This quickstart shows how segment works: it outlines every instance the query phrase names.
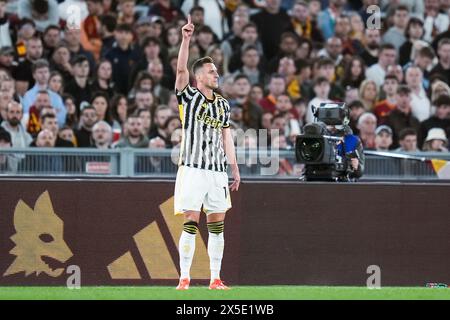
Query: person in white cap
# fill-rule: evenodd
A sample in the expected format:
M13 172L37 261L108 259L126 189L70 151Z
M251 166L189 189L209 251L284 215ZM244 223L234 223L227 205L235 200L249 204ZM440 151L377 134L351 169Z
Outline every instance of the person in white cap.
M444 130L441 128L433 128L429 130L423 146L423 151L442 152L448 152L448 140Z

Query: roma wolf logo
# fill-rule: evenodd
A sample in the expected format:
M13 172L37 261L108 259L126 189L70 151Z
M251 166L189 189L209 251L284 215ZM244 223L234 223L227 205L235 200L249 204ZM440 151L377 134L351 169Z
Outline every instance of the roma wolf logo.
M17 203L14 214L14 225L16 232L10 239L17 245L9 252L17 257L2 276L6 276L22 272L27 276L33 273L37 275L44 273L52 277L59 277L63 272L65 268L53 268L48 264L60 266L74 255L63 239L63 222L54 212L48 191L45 191L37 200L33 210L22 200Z

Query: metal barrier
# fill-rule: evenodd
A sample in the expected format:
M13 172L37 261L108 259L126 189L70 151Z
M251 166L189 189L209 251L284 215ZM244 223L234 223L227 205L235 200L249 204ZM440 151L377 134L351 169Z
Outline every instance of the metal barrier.
M84 148L2 148L0 152L0 175L7 176L77 176L146 177L176 177L178 151L169 149L133 149L129 148L104 150ZM430 163L430 159L440 159L450 161L450 153L388 153L365 151L366 161L363 179L388 180L433 180L438 179ZM279 150L275 152L268 150L248 150L237 148L237 155L242 178L283 179L298 179L304 166L296 163L294 150Z

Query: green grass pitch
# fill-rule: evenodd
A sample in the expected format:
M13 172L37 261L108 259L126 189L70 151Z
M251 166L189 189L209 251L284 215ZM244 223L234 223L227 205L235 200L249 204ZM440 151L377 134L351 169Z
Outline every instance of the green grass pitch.
M123 287L103 287L82 287L78 289L70 289L63 287L0 287L0 300L10 299L45 300L76 300L80 299L95 300L120 300L124 299L141 300L281 300L383 300L416 300L429 299L450 300L450 288L402 287L386 287L379 289L368 289L364 287L346 287L306 286L237 286L228 291L212 291L202 286L193 286L187 291L178 292L172 287L155 286Z

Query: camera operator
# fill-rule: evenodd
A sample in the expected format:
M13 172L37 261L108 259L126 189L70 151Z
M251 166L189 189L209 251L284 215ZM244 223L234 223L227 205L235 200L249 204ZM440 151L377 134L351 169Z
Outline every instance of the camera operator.
M347 177L340 177L341 179L348 180L354 180L359 178L363 175L365 158L364 156L362 143L358 136L354 135L351 128L346 124L341 125L327 125L327 130L329 135L337 137L342 137L344 141L338 141L336 145L337 145L338 156L340 156L345 165Z
M352 130L349 125L349 113L348 109L344 103L338 103L331 102L327 103L321 103L319 107L313 107L312 112L316 121L305 125L303 129L304 133L297 136L296 143L296 157L298 162L305 164L304 171L303 180L310 181L354 181L362 176L364 169L365 160L362 143L358 136L354 135Z

